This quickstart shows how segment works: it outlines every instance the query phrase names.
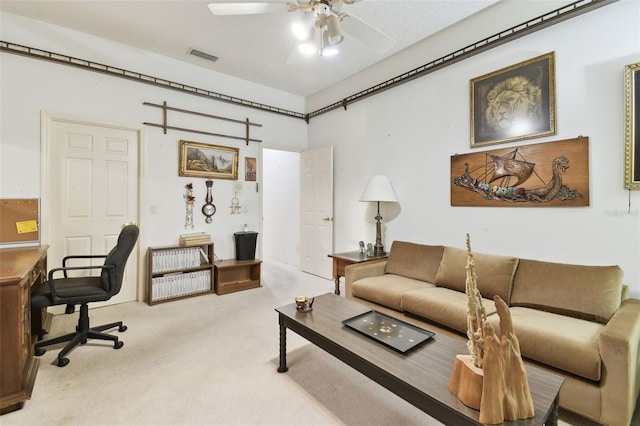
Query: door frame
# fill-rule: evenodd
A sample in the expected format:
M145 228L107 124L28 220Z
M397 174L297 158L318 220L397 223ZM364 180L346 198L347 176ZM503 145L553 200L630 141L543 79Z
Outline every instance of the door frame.
M137 197L138 201L136 222L140 229L136 253L137 258L136 285L136 301L141 302L145 299L145 284L144 268L145 250L145 236L142 221L143 217L141 207L146 204L146 192L142 184L141 176L145 175L144 165L145 161L144 142L144 134L142 126L135 124L106 122L87 117L65 114L51 111L41 110L41 142L40 157L41 161L40 172L40 234L41 244L51 244L51 225L50 220L52 208L52 204L50 183L47 177L51 168L50 144L53 138L53 122L60 122L100 127L108 127L137 132L138 165L138 174L136 178ZM49 264L49 268L58 266Z

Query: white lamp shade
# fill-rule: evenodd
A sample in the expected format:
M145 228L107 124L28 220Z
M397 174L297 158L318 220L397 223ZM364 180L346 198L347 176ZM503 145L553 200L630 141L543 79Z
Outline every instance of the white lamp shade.
M390 181L387 176L381 175L375 175L370 177L360 198L360 201L365 201L398 202L397 198Z
M328 40L329 44L334 45L341 43L343 41L344 37L341 30L339 21L337 15L331 15L327 20L327 28L326 32L328 35Z

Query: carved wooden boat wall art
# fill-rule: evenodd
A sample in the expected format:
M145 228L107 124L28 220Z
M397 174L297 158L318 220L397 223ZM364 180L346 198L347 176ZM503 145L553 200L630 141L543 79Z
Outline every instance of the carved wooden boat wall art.
M589 206L588 137L577 138L489 151L451 156L451 206Z

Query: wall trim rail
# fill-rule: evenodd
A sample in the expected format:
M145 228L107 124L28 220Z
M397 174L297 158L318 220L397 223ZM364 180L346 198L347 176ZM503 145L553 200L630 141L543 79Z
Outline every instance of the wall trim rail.
M348 105L421 77L475 55L521 37L615 2L620 0L579 0L572 3L505 30L448 54L421 66L354 94L346 97L339 101L309 113L301 113L207 90L111 66L0 40L0 52L7 52L81 68L114 76L207 98L304 120L308 123L313 118L341 107L346 110Z
M305 114L244 99L211 91L132 71L95 62L18 44L0 40L0 52L7 52L26 56L37 59L45 60L76 67L113 76L153 85L211 99L288 116L294 118L305 119Z
M415 79L421 77L475 55L503 44L598 8L616 2L620 0L580 0L547 13L476 42L421 66L366 89L343 99L307 114L307 122L313 118L341 107L346 110L348 105L364 99Z

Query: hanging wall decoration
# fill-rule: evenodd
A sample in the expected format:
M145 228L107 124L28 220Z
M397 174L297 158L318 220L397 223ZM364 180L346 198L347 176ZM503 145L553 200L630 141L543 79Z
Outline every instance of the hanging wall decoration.
M625 173L625 188L630 189L640 190L640 86L640 62L625 66Z
M193 217L193 205L195 201L195 197L193 195L193 183L189 183L185 185L186 193L184 196L186 203L185 223L184 228L186 229L190 227L192 229L194 228Z
M179 176L225 179L237 180L238 176L238 161L239 149L235 148L181 140L179 151Z
M231 215L236 214L241 214L241 209L240 202L238 198L236 192L232 198L230 208L231 212L230 213Z
M257 175L256 158L246 157L245 158L245 181L256 181L257 177Z
M470 86L471 108L471 127L470 131L472 148L489 145L556 134L555 85L555 53L551 52L546 54L473 79Z
M589 192L588 137L579 138L475 153L451 156L451 206L502 206L506 207L519 206L534 207L589 206Z
M213 183L212 179L205 182L207 190L206 189L205 203L202 208L202 212L205 217L206 223L212 223L212 217L216 212L216 207L213 203L212 189Z

